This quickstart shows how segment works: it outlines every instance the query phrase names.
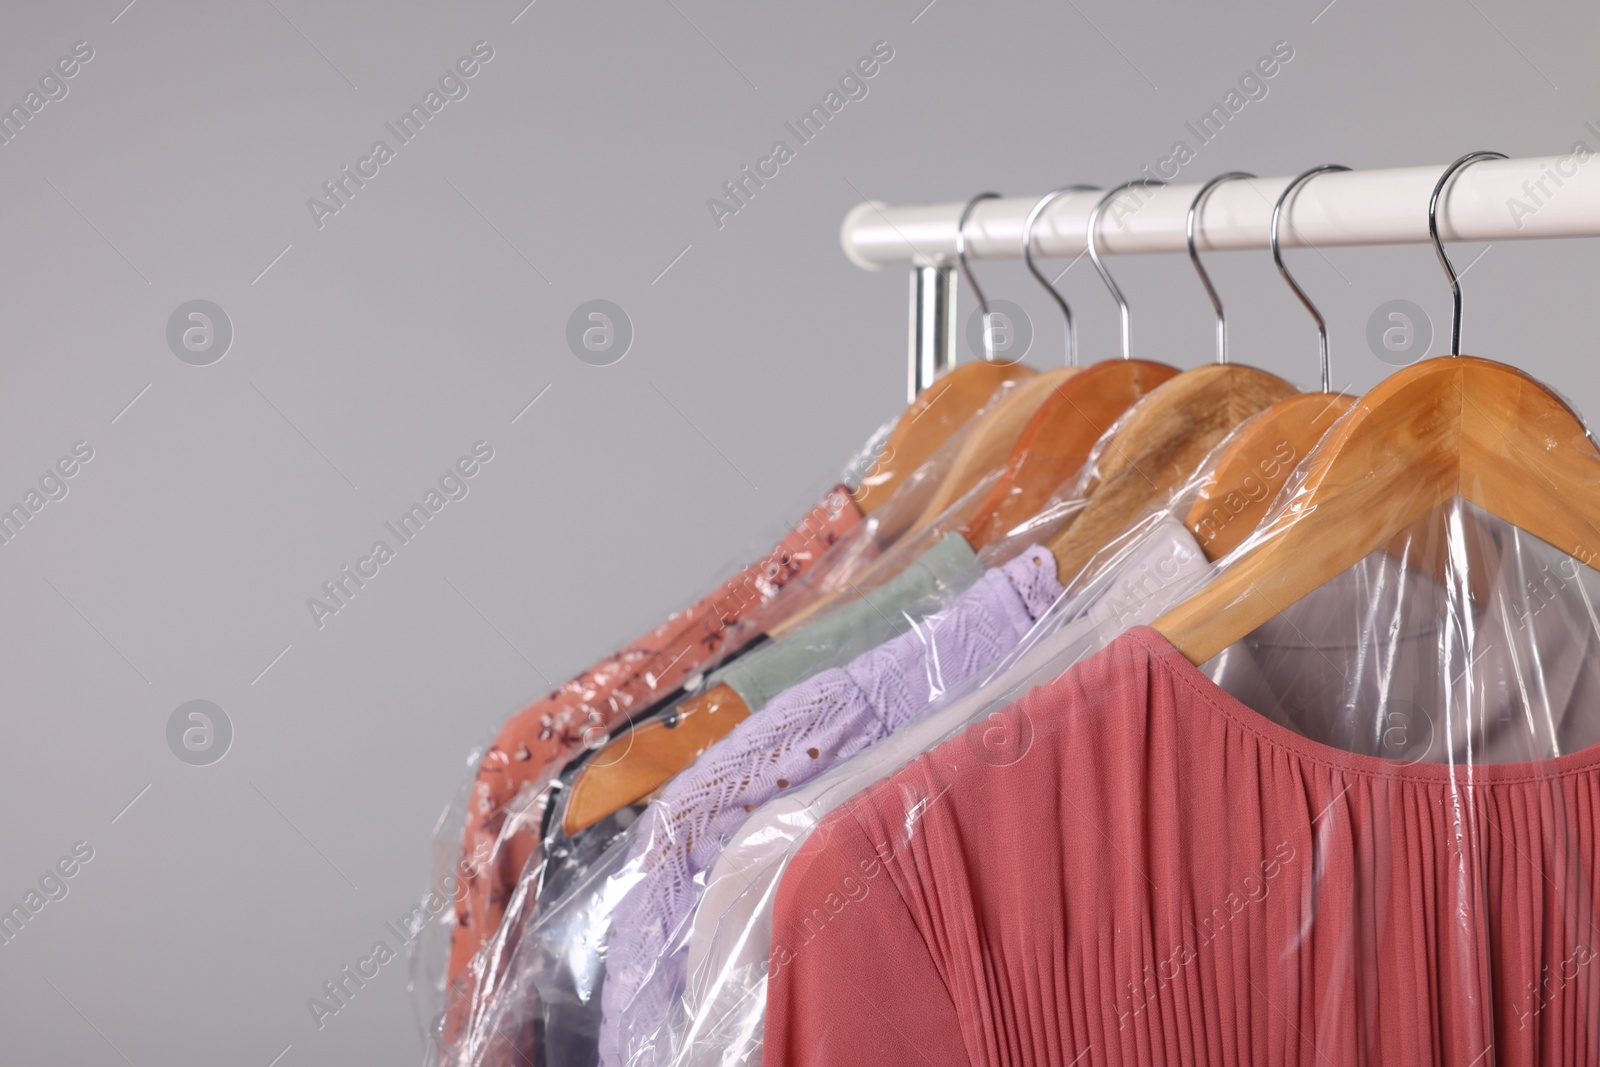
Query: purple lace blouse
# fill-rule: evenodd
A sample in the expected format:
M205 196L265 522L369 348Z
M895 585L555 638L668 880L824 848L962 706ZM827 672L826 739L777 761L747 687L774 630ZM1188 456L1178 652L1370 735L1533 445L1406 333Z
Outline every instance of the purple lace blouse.
M776 696L762 711L745 720L669 784L641 818L622 877L634 881L613 912L602 998L601 1067L619 1067L654 1062L656 1034L685 981L686 955L681 939L701 892L695 876L709 868L749 813L786 788L808 781L837 762L871 746L927 710L945 690L995 662L1014 647L1061 592L1053 557L1035 546L1005 566L989 570L945 611L929 616L907 632L841 667L824 671Z

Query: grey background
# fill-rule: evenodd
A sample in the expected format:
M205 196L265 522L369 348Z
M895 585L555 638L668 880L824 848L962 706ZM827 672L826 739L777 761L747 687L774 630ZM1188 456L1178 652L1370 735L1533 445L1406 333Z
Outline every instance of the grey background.
M1182 174L1441 163L1474 148L1531 156L1567 151L1600 113L1594 6L1461 3L932 3L774 5L665 0L631 4L136 0L9 4L0 15L0 102L10 105L80 39L96 56L0 155L1 504L10 507L79 439L96 456L0 555L6 732L0 754L0 908L19 902L56 858L86 839L96 856L0 955L1 1057L10 1064L406 1064L422 1057L403 963L391 964L319 1032L305 1002L425 891L431 824L468 773L467 755L521 704L688 601L767 544L904 398L906 278L853 268L837 248L838 222L862 196L900 202L958 199L981 189L1034 194L1066 181L1115 182L1154 162L1279 39L1296 57ZM1467 273L1467 349L1522 365L1595 411L1592 290L1600 241L1494 245ZM1413 299L1445 325L1448 292L1426 247L1293 253L1332 327L1335 386L1364 388L1387 370L1365 345L1367 314L1386 299ZM1211 257L1231 312L1235 357L1315 386L1315 335L1263 252ZM1209 306L1181 256L1116 261L1133 308L1135 353L1188 366L1210 358ZM304 603L481 438L496 457L399 558L319 631ZM829 127L719 231L704 203L881 39L896 55ZM413 143L319 230L305 204L480 39L496 55ZM625 360L595 368L565 348L568 313L595 297L624 306L637 333ZM190 699L214 700L233 721L233 750L210 767L182 764L165 745L167 716ZM226 359L195 368L166 348L168 314L196 297L224 307L236 332ZM1086 358L1114 354L1115 313L1084 262L1063 279L1079 313ZM1018 264L996 264L983 280L1034 316L1036 363L1056 360L1061 327Z

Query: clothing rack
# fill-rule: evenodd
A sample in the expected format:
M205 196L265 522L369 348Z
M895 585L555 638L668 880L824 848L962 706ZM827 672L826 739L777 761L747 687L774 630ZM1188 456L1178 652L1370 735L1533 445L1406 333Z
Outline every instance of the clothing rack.
M1600 159L1583 141L1569 155L1486 161L1460 171L1441 199L1438 216L1441 237L1448 241L1495 241L1513 239L1600 236ZM955 362L958 335L954 275L957 224L966 203L893 206L869 200L849 211L840 230L845 255L864 269L877 270L896 263L912 266L909 332L909 391L911 399ZM1280 240L1283 247L1373 245L1428 242L1427 202L1444 165L1328 173L1305 184L1289 206ZM1186 214L1201 184L1127 188L1101 215L1099 248L1105 254L1186 252ZM1292 176L1230 181L1213 190L1196 225L1196 245L1203 250L1267 249L1272 207ZM975 205L965 230L968 259L1020 259L1024 223L1040 196L991 198ZM1077 257L1087 250L1087 219L1102 192L1061 194L1037 219L1032 238L1035 257Z

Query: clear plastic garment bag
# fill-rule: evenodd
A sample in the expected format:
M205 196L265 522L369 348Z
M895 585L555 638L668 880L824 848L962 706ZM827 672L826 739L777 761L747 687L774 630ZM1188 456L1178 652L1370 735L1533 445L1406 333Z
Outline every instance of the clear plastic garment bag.
M539 785L543 845L538 862L522 873L497 935L474 964L475 990L468 1009L449 1033L440 1035L446 1063L460 1064L522 1063L537 1053L546 1064L589 1062L593 1057L599 1022L599 1000L612 912L631 883L618 871L648 797L574 836L560 833L561 797L582 759ZM768 608L734 624L738 632L756 634L778 610L843 591L847 595L805 626L743 656L745 660L781 650L785 658L806 662L806 675L841 666L900 634L918 644L942 624L937 613L983 580L992 553L976 554L956 533L973 505L992 489L993 477L981 478L939 516L905 534L886 550L875 549L871 536L880 522L893 522L906 509L921 509L964 442L959 434L927 461L881 512L866 519ZM1057 501L1038 521L1040 530L1053 529L1072 512L1072 501ZM921 581L907 582L910 561L923 572ZM702 688L718 675L708 672L690 683ZM835 621L847 614L854 624L842 633ZM910 600L893 594L902 587L919 590ZM1008 624L1025 631L1031 617ZM1033 610L1048 606L1053 588ZM810 639L814 633L828 636L822 645ZM439 853L449 858L447 836Z
M654 705L671 702L718 662L756 643L765 629L809 602L872 585L866 576L885 554L886 531L906 529L922 509L948 471L964 437L960 430L903 480L891 498L871 514L849 524L829 522L829 514L816 509L802 517L790 539L817 558L815 565L798 574L775 554L766 560L782 596L761 584L730 584L720 591L725 602L741 610L723 613L716 639L717 654L681 683L666 682L646 670L637 686L645 695L629 719L647 714ZM521 986L506 970L516 950L517 924L529 921L530 891L543 881L545 859L536 855L535 869L524 874L505 904L507 917L451 988L444 981L454 928L447 909L426 907L435 920L420 924L411 968L420 1012L430 1021L443 1063L468 1062L484 1053L490 1041L481 1032L498 1014L502 1000L521 996ZM513 839L539 834L561 788L561 760L526 781L509 804L495 839L463 855L461 827L479 814L468 807L481 801L473 792L483 753L468 760L469 779L434 828L432 899L451 899L470 869L486 874L513 851ZM900 458L883 452L895 422L883 425L847 463L838 480L840 486L823 499L829 508L849 490L876 483L882 469ZM635 676L652 663L639 641L580 678L599 693L618 678ZM935 543L944 531L932 527L886 550L911 553ZM573 750L580 754L605 738L601 730ZM1003 383L981 415L1011 391ZM558 736L558 724L547 717L545 735Z
M816 767L776 781L726 826L682 829L659 811L635 824L638 807L595 829L581 858L524 910L496 965L499 987L451 1063L513 1064L530 1034L546 1064L593 1062L597 1005L616 963L618 905L657 877L638 858L658 844L696 857L674 883L654 959L628 959L629 992L606 1064L1199 1064L1428 1063L1461 1066L1600 1062L1600 933L1593 894L1600 881L1600 455L1573 411L1533 379L1484 360L1450 356L1406 368L1349 406L1290 472L1259 522L1225 481L1242 475L1228 448L1266 424L1246 421L1184 485L1102 545L1078 573L1034 581L1028 568L1051 569L1047 544L1086 510L1103 452L1031 522L979 555L983 566L920 606L874 655L907 657L890 682L917 689L904 711L811 756ZM1027 606L982 622L1016 629L981 645L952 642L951 613L991 579Z
M1035 755L1071 766L1089 794L1155 821L1129 825L1148 840L1093 837L1040 876L1078 887L1107 923L1124 918L1101 898L1117 856L1212 854L1202 872L1177 863L1157 882L1185 899L1143 901L1174 911L1106 959L1079 956L1075 987L1104 994L1094 1005L1033 1004L1099 1037L1103 1062L1139 1062L1118 1041L1151 1041L1175 1025L1205 1034L1219 1002L1256 998L1234 1060L1184 1046L1197 1062L1312 1062L1322 1046L1350 1051L1352 1063L1393 1048L1466 1064L1497 1040L1507 1062L1540 1062L1554 1042L1589 1041L1600 991L1587 964L1597 951L1590 888L1596 884L1593 820L1600 807L1599 577L1590 566L1459 497L1425 507L1410 527L1200 666L1190 668L1154 630L1137 629L1306 517L1310 488L1291 480L1256 534L1213 564L1183 520L1210 473L1205 470L1164 509L1146 516L1099 556L1018 649L889 738L753 812L705 876L699 908L673 941L687 956L687 976L666 1025L639 1041L635 1063L753 1063L761 1059L771 982L782 974L784 1003L820 1026L828 990L873 990L904 965L872 925L848 927L859 901L938 893L929 858L982 872L992 859L982 839L954 838L969 852L952 858L949 826L927 843L920 828L947 800L981 814L1001 796L1027 796L1025 784L1011 782ZM1193 748L1221 762L1160 761L1121 751L1126 767L1080 762L1111 738L1155 744L1157 709L1200 731ZM1168 693L1110 708L1072 684L1091 655L1101 672L1166 672ZM848 878L823 860L843 830L864 825L856 804L894 830L878 842L888 854ZM1235 839L1217 796L1252 799L1254 828ZM1029 1014L973 1004L962 1015L1003 1031ZM1287 994L1305 1042L1265 1019ZM1102 926L1055 930L1040 900L1039 936L1087 938ZM1054 840L1062 826L1043 808L1026 833ZM1257 1024L1282 1054L1254 1060ZM898 818L883 821L885 797Z

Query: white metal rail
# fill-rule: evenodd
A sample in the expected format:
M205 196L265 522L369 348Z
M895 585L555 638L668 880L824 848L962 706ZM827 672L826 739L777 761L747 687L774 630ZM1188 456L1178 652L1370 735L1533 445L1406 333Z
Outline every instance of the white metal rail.
M1589 154L1478 162L1458 172L1440 203L1440 235L1447 240L1494 241L1509 239L1600 236L1600 157ZM1445 164L1434 166L1332 173L1311 179L1294 198L1281 237L1285 247L1383 244L1427 242L1427 200ZM860 267L878 269L894 264L944 265L954 260L956 223L964 202L895 207L873 202L860 204L845 217L840 238L847 256ZM1199 183L1124 191L1106 210L1101 221L1101 251L1111 253L1184 252L1187 209L1200 187ZM1227 182L1211 193L1196 227L1200 249L1266 249L1272 208L1291 176ZM978 204L967 224L968 256L977 259L1020 258L1023 223L1040 196L992 199ZM1072 257L1085 251L1087 216L1101 193L1083 192L1061 195L1037 220L1033 236L1035 256Z
M1600 236L1600 156L1581 143L1570 155L1476 162L1456 173L1437 210L1440 233L1445 241L1496 241L1514 239ZM846 214L840 238L846 255L860 267L876 270L895 264L912 266L909 393L913 397L954 361L957 338L952 264L956 255L956 227L966 202L895 206L866 201ZM1427 207L1433 187L1448 164L1431 166L1322 174L1302 186L1288 207L1280 237L1284 247L1374 245L1428 242ZM1185 252L1188 208L1201 187L1198 183L1126 190L1102 212L1099 248L1108 254ZM1197 246L1204 250L1267 249L1273 206L1292 176L1230 181L1212 191L1197 222ZM964 229L969 259L1021 259L1024 222L1041 196L989 199L977 204ZM1101 192L1062 194L1037 218L1031 240L1035 257L1075 257L1087 251L1087 220Z

